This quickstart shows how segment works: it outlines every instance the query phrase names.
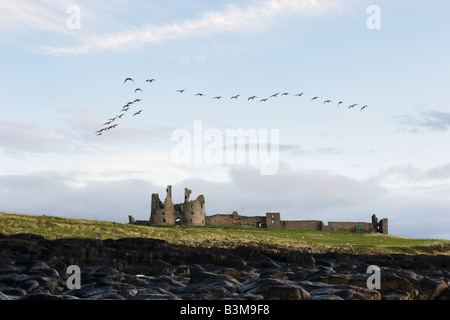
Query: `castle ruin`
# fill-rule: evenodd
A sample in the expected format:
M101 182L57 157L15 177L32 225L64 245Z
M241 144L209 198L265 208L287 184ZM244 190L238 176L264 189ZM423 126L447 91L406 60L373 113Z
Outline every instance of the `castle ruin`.
M174 204L172 200L172 186L169 185L166 190L167 194L164 203L162 203L157 193L152 194L151 214L150 219L150 225L183 225L204 226L206 221L205 210L205 200L203 195L198 196L196 200L189 201L191 190L185 187L185 192L184 203L180 204Z
M371 222L329 222L326 226L321 220L299 220L295 221L285 220L281 220L280 212L269 212L264 216L241 216L235 211L231 214L217 214L206 217L205 210L205 199L203 195L198 196L195 200L190 200L191 190L185 187L185 193L184 202L180 204L174 204L172 200L172 186L169 185L166 190L167 194L164 203L160 199L157 193L152 194L150 225L155 226L171 226L175 225L180 226L203 226L212 225L239 226L280 229L293 229L310 230L333 231L352 232L363 233L377 233L388 234L388 219L384 218L379 221L375 214L371 217ZM140 224L149 222L140 221L136 221L130 216L130 223Z

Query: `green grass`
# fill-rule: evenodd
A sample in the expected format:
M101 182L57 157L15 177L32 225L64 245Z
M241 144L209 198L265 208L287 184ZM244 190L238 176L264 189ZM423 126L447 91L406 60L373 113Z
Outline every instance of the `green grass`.
M31 233L43 235L46 239L65 238L86 238L113 239L135 237L142 237L162 239L174 244L186 244L198 246L211 246L217 244L232 246L247 244L261 244L284 247L301 248L315 252L333 250L359 253L364 252L391 254L395 253L412 254L450 254L450 240L445 240L404 238L390 235L372 234L363 234L340 232L296 230L267 229L243 227L217 226L176 228L172 227L156 227L91 220L74 219L51 216L40 216L20 214L12 214L0 213L0 232L7 234L22 233Z

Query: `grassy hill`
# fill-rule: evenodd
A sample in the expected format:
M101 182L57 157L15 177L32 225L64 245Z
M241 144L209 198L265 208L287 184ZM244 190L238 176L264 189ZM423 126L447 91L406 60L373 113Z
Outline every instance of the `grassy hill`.
M0 213L0 233L8 234L19 233L32 233L42 235L48 239L63 238L84 238L113 239L135 237L144 237L162 239L174 244L186 244L196 246L211 246L215 245L228 246L233 246L245 244L252 244L301 248L315 252L322 252L328 250L359 253L366 252L378 253L429 254L450 254L450 240L415 239L379 234L361 234L342 232L298 230L263 229L259 228L214 226L200 227L156 227L101 221L64 218L55 216L15 214Z

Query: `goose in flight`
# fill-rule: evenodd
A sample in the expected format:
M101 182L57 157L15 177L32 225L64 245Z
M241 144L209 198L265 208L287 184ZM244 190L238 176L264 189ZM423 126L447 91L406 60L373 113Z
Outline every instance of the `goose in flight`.
M279 93L280 95L280 92L279 92L270 96L271 97L277 97Z
M351 108L355 108L353 107L357 106L357 104L353 104L349 106L348 109Z
M128 81L130 81L134 82L135 81L131 78L126 78L124 82L124 83Z
M176 92L182 93L186 90L184 89L175 90L178 91Z
M120 119L123 117L124 113L121 114L116 116L117 117Z
M320 97L316 96L312 98L311 101L312 101L319 98Z
M214 99L221 99L223 97L219 96L215 96L215 97L212 98Z
M338 104L338 106L343 103L343 101L339 101Z
M198 93L194 96L204 96L204 94L202 93Z
M283 95L281 96L286 96L290 93L285 92L281 94Z
M103 125L105 126L108 125L112 123L112 121L107 121L109 122L105 122Z
M140 113L143 111L141 110L139 111L134 114L133 115L133 116L140 115Z
M297 94L294 96L300 96L300 97L306 92L302 92L302 93Z
M260 102L264 102L268 100L268 98L263 98L265 99L261 99Z
M333 101L330 100L326 100L325 99L324 104L326 103L329 103Z
M360 111L362 111L364 109L370 107L367 105L363 105L365 106L361 107Z
M241 95L237 94L239 95L232 96L231 99L236 99Z
M131 103L133 103L141 101L141 99L136 99Z
M248 98L248 102L250 100L255 100L253 99L257 98L257 96L252 96Z
M138 88L137 89L136 87L135 92L140 91L142 92L142 89Z
M150 82L150 83L156 80L152 78L153 79L147 79L146 82Z

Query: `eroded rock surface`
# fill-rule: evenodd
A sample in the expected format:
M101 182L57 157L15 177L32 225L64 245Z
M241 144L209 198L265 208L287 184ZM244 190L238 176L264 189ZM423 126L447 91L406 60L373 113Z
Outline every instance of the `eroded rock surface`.
M312 253L305 251L282 248L267 248L251 246L229 247L216 246L208 248L172 245L162 240L139 238L112 240L84 239L66 239L48 240L38 235L28 234L0 235L0 300L39 299L53 300L86 299L191 300L214 299L237 299L262 300L266 299L299 300L450 300L450 256L364 255L360 254ZM68 289L66 269L70 264L80 266L81 288ZM366 272L369 265L377 265L380 269L380 289L368 288L367 280L371 274Z

